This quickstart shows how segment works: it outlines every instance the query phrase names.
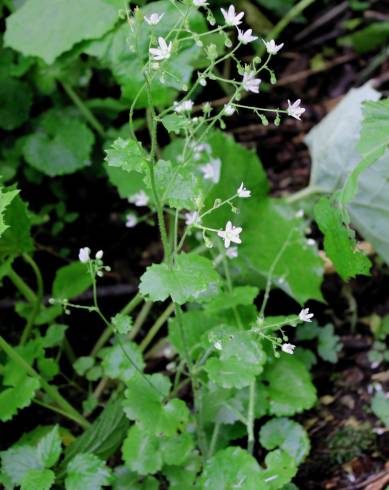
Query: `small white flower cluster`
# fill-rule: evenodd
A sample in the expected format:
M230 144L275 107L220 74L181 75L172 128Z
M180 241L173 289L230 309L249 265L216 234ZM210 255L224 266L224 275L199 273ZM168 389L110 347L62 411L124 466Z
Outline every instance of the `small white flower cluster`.
M104 266L102 259L103 259L104 252L101 250L97 251L93 260L91 257L91 251L89 247L82 247L79 251L78 257L80 262L84 264L90 264L90 269L94 275L101 277L103 276L103 271L109 271L112 269L108 266Z
M300 312L298 316L300 321L307 322L312 322L312 317L313 319L314 314L309 312L309 308L305 308L300 311ZM294 352L296 346L293 344L288 343L285 343L281 345L281 350L285 353L292 355Z
M129 197L128 201L138 207L142 207L147 206L149 202L149 198L147 194L142 190L138 192Z

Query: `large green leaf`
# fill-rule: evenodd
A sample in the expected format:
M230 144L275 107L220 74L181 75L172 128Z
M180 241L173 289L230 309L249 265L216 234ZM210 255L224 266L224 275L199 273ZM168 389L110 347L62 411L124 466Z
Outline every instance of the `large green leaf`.
M336 107L308 134L306 141L309 147L312 159L312 168L310 188L319 190L324 193L332 193L342 188L347 177L360 160L360 156L356 148L362 125L362 113L361 106L363 101L379 99L380 94L372 88L369 83L360 88L350 91ZM389 208L389 155L387 151L380 159L364 172L359 184L359 189L356 195L347 207L351 220L351 224L366 240L370 242L385 261L389 263L389 228L387 224Z
M316 400L316 390L312 383L310 374L302 363L287 354L282 354L280 358L267 365L261 379L265 380L268 384L269 409L270 415L283 416L290 416L312 407Z
M154 264L148 268L141 278L140 289L141 294L152 301L163 301L170 296L175 303L182 304L189 302L201 302L209 300L218 290L220 282L220 278L209 259L195 255L190 255L182 253L176 257L175 265L171 268L166 264Z
M117 167L129 172L137 171L138 172L142 172L146 162L146 153L138 143L132 139L117 138L106 151L106 156L105 160L110 167Z
M14 387L7 388L0 393L0 420L4 422L12 419L17 414L18 410L25 408L31 404L36 392L40 386L39 379L26 376Z
M49 468L58 462L62 450L61 445L61 438L60 438L58 426L56 425L40 440L37 446L37 453L41 462L44 467Z
M166 396L169 391L170 383L168 379L159 374L142 376L136 373L127 383L126 398L124 402L124 410L129 419L137 421L139 425L147 432L154 434L163 434L171 436L175 435L177 430L189 419L189 412L185 404L182 400L172 399L165 403L162 400L162 393Z
M111 470L107 467L103 461L93 454L87 453L79 453L69 463L67 466L67 473L65 481L65 490L98 490L105 486L109 485Z
M267 198L268 186L266 175L256 154L235 143L233 139L220 132L215 132L208 141L212 148L212 155L222 161L220 181L211 190L207 198L206 206L211 207L216 199L227 199L234 194L242 182L251 190L251 197L247 199L237 199L234 204L240 209L240 214L233 218L234 224L239 224L243 229L241 236L242 243L239 247L239 258L233 262L240 267L241 273L240 278L245 277L246 281L263 286L274 261L293 229L293 236L283 252L273 273L272 281L275 286L279 287L302 303L310 298L322 300L320 287L323 270L322 262L316 249L307 245L303 228L290 208L279 200L271 200ZM213 212L205 221L213 227L224 228L226 222L231 219L231 210L227 205Z
M265 458L266 469L261 474L261 486L257 487L269 490L276 490L284 488L284 485L290 482L297 472L297 466L293 457L291 456L285 451L278 449L267 454Z
M101 353L102 361L102 365L105 375L113 379L119 379L125 382L131 379L137 369L142 371L145 365L137 344L136 344L126 339L113 346L105 348Z
M55 278L53 283L52 296L58 299L69 299L79 295L89 288L92 284L92 279L88 269L88 265L80 262L74 262L65 266L64 266L57 270Z
M130 429L122 447L123 458L126 465L129 468L133 471L141 475L154 474L162 468L162 456L159 450L159 439L157 436L147 433L138 426L134 424Z
M27 204L23 201L19 195L13 195L12 201L7 206L3 214L3 217L6 228L0 238L0 256L15 256L25 253L33 252L34 246L30 231L31 229L31 222ZM2 226L0 220L0 229Z
M2 467L2 471L11 481L15 485L20 485L27 473L31 470L38 470L42 468L41 464L37 455L36 450L31 446L20 446L11 448L1 454Z
M0 128L7 130L12 130L22 125L27 120L32 102L32 91L27 83L9 78L10 79L0 80Z
M31 166L49 176L55 176L69 174L86 167L91 164L91 152L94 141L94 135L84 122L63 112L54 109L47 112L41 117L38 127L38 131L26 137L23 152L25 159Z
M80 2L76 0L28 0L7 19L7 27L5 35L5 45L10 47L27 55L38 56L50 65L60 55L73 47L73 45L83 40L98 38L108 31L115 23L118 17L119 3L115 3L105 0L84 0Z
M27 472L23 478L21 484L21 490L49 490L52 486L54 482L55 478L55 474L52 470L41 468L43 469L32 469Z
M344 224L339 209L333 206L328 198L322 197L319 202L315 205L314 211L315 219L318 224L321 231L324 235L324 248L328 257L331 259L337 271L344 280L346 280L359 274L369 275L369 271L371 263L367 256L356 249L356 244L355 240L351 235L351 231Z
M299 464L303 461L308 454L310 449L310 443L308 435L303 426L292 420L285 418L276 418L269 421L261 427L260 434L260 442L266 449L271 450L277 448L281 448L286 452Z
M268 488L261 483L260 472L260 468L255 458L239 447L230 447L221 451L208 460L199 481L199 488L202 490L223 490L237 488L244 490L255 490L264 489Z

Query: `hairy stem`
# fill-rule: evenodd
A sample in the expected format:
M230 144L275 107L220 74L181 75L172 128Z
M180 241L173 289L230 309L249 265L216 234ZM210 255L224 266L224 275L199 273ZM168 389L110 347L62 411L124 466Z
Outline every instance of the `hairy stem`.
M28 319L28 321L24 329L21 337L20 344L23 345L29 338L37 317L41 308L44 293L44 289L42 276L40 270L38 266L31 256L24 254L23 257L26 262L30 265L34 272L36 278L37 286L37 293L35 296L35 300L32 311Z

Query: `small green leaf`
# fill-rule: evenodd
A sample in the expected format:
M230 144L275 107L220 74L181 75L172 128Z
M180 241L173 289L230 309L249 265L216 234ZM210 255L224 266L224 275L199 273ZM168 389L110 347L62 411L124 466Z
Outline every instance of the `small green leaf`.
M91 368L92 368L95 362L95 358L88 356L81 356L73 363L73 367L77 374L81 376L84 376L86 372L87 371Z
M169 379L159 374L142 376L136 373L127 383L126 398L123 405L125 413L130 420L136 420L142 429L153 434L163 434L171 436L175 435L177 430L189 419L189 412L187 406L182 400L172 399L167 402L162 402L163 394L167 395L169 391L170 383Z
M30 405L40 385L39 379L26 376L26 377L19 381L16 387L6 388L0 394L0 420L4 422L12 419L17 414L18 410L22 409Z
M28 446L20 446L18 447L11 448L1 454L2 470L7 477L11 480L14 485L20 485L22 482L26 474L31 470L42 469L36 450L32 447Z
M126 382L131 379L136 371L135 365L141 372L144 367L144 361L139 349L138 345L126 339L119 344L106 348L101 352L102 360L102 365L105 375L113 379L120 379Z
M220 282L220 277L213 266L212 262L208 259L203 257L181 253L177 257L175 265L171 270L167 264L152 264L141 277L140 292L151 301L165 301L170 295L174 302L181 304L188 302L201 302L209 300L218 290Z
M66 490L98 490L105 486L109 486L110 480L111 470L107 467L103 461L93 454L89 453L79 453L67 464L67 474L65 480L65 486Z
M4 188L0 187L0 237L9 226L9 225L4 222L4 214L7 207L18 194L20 192L19 190L15 190L9 191L4 192Z
M132 139L117 138L106 151L106 156L105 160L110 167L115 167L123 169L127 172L131 172L135 171L140 172L144 172L146 161L146 152L141 148L140 143L138 143Z
M30 109L32 102L32 92L29 85L24 82L10 78L4 80L0 80L0 128L11 131L22 125L28 118Z
M377 392L374 396L371 403L372 409L374 413L383 423L385 427L389 427L389 398L387 398L383 392Z
M339 209L333 206L328 198L324 197L315 205L314 211L315 217L321 231L324 235L324 248L326 253L333 263L337 271L344 280L354 277L358 274L369 275L371 263L367 256L357 250L355 240L351 235L351 230L344 225Z
M88 265L80 262L74 262L65 266L64 266L57 270L53 285L52 296L57 299L71 299L81 294L89 288L92 284L92 278L89 272Z
M229 291L221 293L206 304L206 310L210 312L215 312L233 308L240 305L248 305L252 304L259 292L259 288L248 286L241 286L235 287L230 293Z
M37 453L39 458L41 462L44 467L49 468L56 464L60 456L62 450L61 445L61 439L59 433L58 427L57 425L40 440L37 446Z
M173 114L166 116L162 118L162 123L168 132L176 132L180 130L188 127L192 124L191 120L183 115Z
M282 489L284 485L290 482L297 472L297 467L294 458L284 451L278 449L269 453L268 453L265 459L266 469L261 474L261 484L266 486L266 490L275 490ZM261 489L261 486L257 487Z
M53 109L43 114L39 122L38 130L34 133L26 137L23 152L25 158L28 163L37 170L51 177L61 175L69 174L86 167L91 164L91 152L94 141L94 135L84 122L73 116L69 115L65 112Z
M170 465L174 465L179 466L183 464L188 458L194 448L194 443L192 435L188 432L179 434L169 437L165 437L161 439L160 447L163 457L164 463Z
M124 315L119 313L114 316L111 320L112 325L114 330L119 334L124 335L128 334L131 330L133 325L132 318L128 315Z
M103 0L83 0L82 4L76 0L29 0L8 17L6 21L7 27L5 35L5 45L10 47L26 55L41 57L47 64L51 64L60 55L69 50L77 43L83 40L98 38L113 27L117 20L118 6Z
M67 325L58 324L54 324L49 326L44 337L42 339L43 346L47 348L54 347L60 345L65 337L65 333L68 328Z
M342 344L340 340L339 336L334 333L334 326L331 324L327 324L326 326L320 327L319 331L318 340L318 353L324 360L332 363L336 363L338 359L337 355L342 349Z
M128 468L141 475L153 474L159 471L162 467L162 457L159 448L159 440L157 437L146 432L136 425L133 425L130 429L122 447L123 460Z
M275 360L266 366L262 377L268 384L269 409L270 415L283 416L290 416L312 407L316 400L316 390L312 383L310 374L300 362L287 354L283 354L280 358Z
M7 206L4 213L4 222L7 228L3 231L0 242L0 256L17 256L26 253L31 253L34 249L34 244L30 233L31 227L31 221L27 205L20 197L19 195L14 195L12 201ZM0 219L0 228L2 227Z
M48 469L42 469L32 469L27 472L23 478L21 484L21 490L49 490L52 486L54 482L55 478L54 472Z
M272 450L276 448L282 449L290 455L299 464L303 461L310 451L310 443L309 438L303 426L287 418L276 418L269 421L261 428L259 437L261 445L267 449Z
M257 490L265 488L262 483L260 467L254 457L239 447L229 447L219 452L208 460L199 481L199 488L202 490L223 490L236 488L240 488L246 490Z

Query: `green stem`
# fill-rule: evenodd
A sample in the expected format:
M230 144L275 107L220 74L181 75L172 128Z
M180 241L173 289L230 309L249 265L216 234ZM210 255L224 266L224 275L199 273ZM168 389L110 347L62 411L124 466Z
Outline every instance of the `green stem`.
M220 431L220 426L221 426L220 422L216 422L214 426L213 432L208 453L208 459L211 458L215 451L216 446Z
M164 311L155 322L150 329L145 337L142 341L140 345L140 351L143 353L152 341L161 328L172 314L173 314L174 310L174 305L172 302Z
M64 82L61 82L63 87L65 91L69 97L80 111L85 118L101 137L105 137L105 131L103 127L90 110L84 103L77 94L71 86Z
M254 412L256 392L255 391L256 386L255 385L255 379L252 380L249 386L249 397L248 410L247 423L248 443L247 448L248 452L252 454L254 446Z
M7 273L8 276L15 286L27 300L30 304L35 304L36 300L36 295L33 291L25 282L14 270L11 266Z
M42 276L39 268L35 261L28 254L24 254L23 257L26 262L30 265L34 272L36 278L37 286L37 292L35 302L27 323L23 331L20 342L20 345L23 345L29 338L37 317L41 308L44 293L44 289Z
M38 379L42 387L51 398L57 403L61 410L85 429L89 427L89 422L59 393L56 387L50 385L33 367L28 364L10 344L0 335L0 347L8 356L11 359L15 362L28 374L33 377Z
M134 339L142 327L145 322L152 307L153 303L151 302L145 302L136 319L135 320L134 325L129 335L130 340Z
M317 187L313 186L309 186L287 197L286 198L287 203L291 204L295 202L299 201L316 194L324 193L324 191Z

